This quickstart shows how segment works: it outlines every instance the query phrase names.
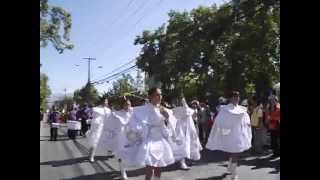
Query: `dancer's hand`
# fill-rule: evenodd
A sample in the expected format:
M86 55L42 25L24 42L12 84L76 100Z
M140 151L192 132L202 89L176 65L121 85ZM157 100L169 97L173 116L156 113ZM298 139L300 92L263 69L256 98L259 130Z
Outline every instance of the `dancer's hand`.
M167 119L169 118L169 114L168 113L165 109L166 108L161 107L160 109L160 113Z

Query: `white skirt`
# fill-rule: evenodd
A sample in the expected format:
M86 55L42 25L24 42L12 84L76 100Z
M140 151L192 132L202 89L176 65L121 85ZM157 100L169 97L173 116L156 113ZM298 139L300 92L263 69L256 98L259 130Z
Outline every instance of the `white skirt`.
M120 152L120 156L125 164L127 166L142 167L146 166L159 167L165 167L176 162L174 157L172 148L169 143L167 139L163 133L156 130L157 131L152 131L146 139L137 139L134 141L126 139L124 147Z
M97 118L98 119L94 119L92 122L90 130L88 131L86 135L87 135L87 141L90 147L96 148L100 142L100 138L102 134L103 128L103 122L102 120Z

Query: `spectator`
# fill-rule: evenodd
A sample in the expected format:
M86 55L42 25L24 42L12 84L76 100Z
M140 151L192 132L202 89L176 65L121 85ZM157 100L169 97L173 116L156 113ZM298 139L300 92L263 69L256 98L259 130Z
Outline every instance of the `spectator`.
M252 100L252 106L253 108L251 116L251 121L253 140L253 149L255 152L260 154L263 153L263 115L262 106L260 102L258 101L256 97L253 97Z
M199 113L198 125L199 131L199 138L202 144L205 144L207 137L207 125L209 117L209 114L208 113L206 104L202 103L200 103L200 106L198 111Z
M274 97L270 99L270 112L269 112L267 120L269 129L271 134L271 148L273 151L273 155L270 157L272 158L276 158L280 156L280 115L280 102L279 104L278 99L275 95Z

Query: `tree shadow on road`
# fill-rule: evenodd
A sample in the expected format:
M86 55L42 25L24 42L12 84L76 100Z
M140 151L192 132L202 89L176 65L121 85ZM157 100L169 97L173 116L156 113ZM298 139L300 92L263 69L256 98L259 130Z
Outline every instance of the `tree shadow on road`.
M86 157L83 157L71 159L57 161L53 161L43 162L39 164L41 165L51 165L52 167L56 167L72 165L80 163L89 162L87 155ZM105 161L111 158L107 156L95 156L95 160L98 161Z
M205 178L198 178L194 180L223 180L225 178L227 178L225 177L229 174L225 173L220 176L217 176Z
M121 180L121 179L118 173L112 172L107 172L103 173L99 173L91 175L86 175L72 178L66 179L60 179L63 180Z
M69 141L71 139L68 138L58 139L58 137L56 142L61 141ZM50 141L50 139L40 139L40 141ZM54 142L54 141L53 140L53 142Z
M264 168L272 168L276 170L269 172L271 174L276 174L280 172L280 158L272 161L271 162L270 158L262 158L264 159L254 158L256 159L246 160L240 160L239 163L240 166L244 165L249 166L254 166L254 167L250 169L254 170Z

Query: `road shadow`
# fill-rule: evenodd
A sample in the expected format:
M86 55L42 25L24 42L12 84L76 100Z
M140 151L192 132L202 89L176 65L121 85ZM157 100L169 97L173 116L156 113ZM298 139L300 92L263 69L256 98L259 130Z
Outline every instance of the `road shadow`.
M53 142L65 141L69 141L71 139L57 139L56 141L51 141ZM40 141L49 141L49 142L52 140L48 139L40 139Z
M118 173L112 172L107 172L103 173L99 173L91 175L86 175L72 178L68 179L60 179L63 180L121 180L121 179Z
M271 160L271 159L267 157L268 158L257 158L249 160L241 160L239 161L239 165L241 166L245 165L246 166L255 166L250 169L254 170L264 168L272 168L275 170L268 173L271 174L276 174L280 172L280 158L279 158L275 160Z
M77 158L64 160L54 161L49 161L40 163L40 165L51 165L52 167L56 167L72 165L80 163L89 162L88 157L89 156L84 156L86 157L81 157ZM107 156L95 156L95 160L98 161L103 161L103 162L108 160L109 159L111 158Z
M220 176L216 176L205 178L198 178L194 180L221 180L225 179L228 174L226 173L225 173Z
M68 138L68 136L66 135L59 135L57 136L58 138L63 137ZM49 140L50 136L51 135L47 136L40 136L40 138L48 138Z

